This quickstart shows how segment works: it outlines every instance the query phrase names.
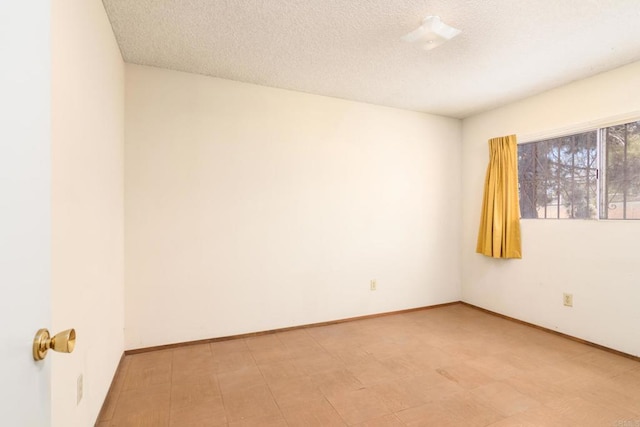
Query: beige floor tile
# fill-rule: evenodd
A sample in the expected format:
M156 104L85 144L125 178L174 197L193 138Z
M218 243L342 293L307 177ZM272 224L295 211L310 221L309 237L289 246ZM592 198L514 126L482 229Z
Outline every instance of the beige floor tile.
M595 402L590 402L580 397L572 397L546 403L545 406L555 410L558 417L569 420L573 425L586 427L607 426L613 425L622 420L630 420L637 419L638 415L632 412L614 407L607 407Z
M435 347L429 346L424 346L422 350L409 353L406 353L407 357L418 367L420 371L430 371L461 362L460 360L445 351Z
M99 416L98 421L107 421L112 419L114 413L117 406L117 401L119 397L119 390L117 391L111 390L106 397L100 412Z
M133 356L124 356L118 369L114 376L111 387L98 417L100 421L110 420L112 418L117 406L117 402L124 385L126 376L132 357Z
M502 382L496 382L473 389L471 393L477 401L496 410L502 415L508 417L535 407L540 406L539 402L528 396L517 391L514 387Z
M171 351L163 350L164 351L144 353L137 355L133 358L126 375L123 386L124 391L158 386L164 384L170 384L171 380L172 366L172 355Z
M420 399L424 402L429 402L442 399L442 398L457 394L464 390L464 389L457 384L450 381L441 375L434 371L432 371L422 375L406 377L406 383L416 398Z
M427 402L413 389L414 384L405 378L404 378L373 385L369 389L376 393L379 397L391 411L396 412L404 410L413 407L419 406Z
M237 391L261 385L266 385L265 377L257 366L251 366L242 369L220 373L217 377L219 386L222 393L225 394L233 391Z
M546 367L545 370L551 375L555 375L559 383L566 383L567 385L574 383L579 386L580 382L600 381L604 379L597 371L589 368L586 364L577 362L572 359L564 359L556 361L552 364L552 368Z
M272 415L274 416L259 417L243 420L232 422L227 425L230 427L287 427L288 425L285 419L280 415Z
M382 363L374 359L367 359L369 360L364 360L359 363L348 365L347 369L365 386L370 386L379 383L392 380L398 378L398 375Z
M468 366L495 380L503 380L523 372L523 370L509 362L500 358L498 355L491 355L469 360L463 363Z
M451 357L461 361L472 359L486 355L485 349L479 346L468 345L463 342L455 342L441 347L441 350L450 355Z
M267 385L263 384L248 388L239 389L226 393L223 392L223 399L227 417L229 422L241 421L252 418L280 415L280 411Z
M181 347L126 356L114 380L99 420L99 426L333 426L350 425L373 426L498 426L612 425L616 427L640 426L640 362L610 353L461 305L256 336Z
M347 369L343 368L319 373L310 376L312 383L327 397L352 391L364 388L364 385Z
M212 406L217 406L217 409L224 409L222 403L221 394L215 378L210 378L202 377L199 381L195 382L187 383L182 382L178 383L172 383L170 391L171 393L171 408L179 408L190 405L194 403L206 402L210 402Z
M379 360L386 359L393 357L405 355L404 351L400 348L393 342L389 340L383 340L379 341L375 341L366 343L362 348L364 350L369 354Z
M401 421L394 415L388 415L381 417L372 419L356 425L354 426L361 427L402 427L406 425Z
M284 345L280 345L276 347L270 347L258 348L254 350L250 350L252 355L257 364L266 364L286 360L290 358L290 353Z
M332 405L344 420L349 424L357 424L374 418L378 418L382 416L389 415L391 411L378 396L376 393L368 389L360 389L354 391L333 395L327 398Z
M457 421L460 426L476 427L485 426L504 418L499 412L490 407L479 402L468 392L464 392L441 400L440 402L443 408L449 412Z
M289 344L290 345L284 344L287 352L288 358L292 360L301 359L317 356L323 354L328 356L329 354L322 346L314 341L314 344L296 346Z
M142 389L124 390L121 392L117 407L110 422L114 426L138 426L142 427L165 426L169 426L170 410L170 383L165 383Z
M416 351L420 351L425 347L439 348L440 344L439 335L429 334L422 328L416 325L406 324L396 328L390 328L387 334L387 338L403 351L408 353Z
M379 360L386 368L392 372L398 377L402 377L412 375L419 375L421 372L421 367L419 366L411 359L406 355L396 355L391 357Z
M475 368L464 363L455 365L445 366L436 370L436 372L445 378L457 384L464 389L472 389L494 381L494 379Z
M548 408L539 406L506 418L495 423L490 424L490 427L566 427L569 425L568 420L558 417L554 411Z
M148 411L137 411L131 412L117 416L114 416L110 421L106 421L107 425L113 427L169 427L169 410L165 408L161 409L159 408Z
M214 371L219 374L237 370L249 368L258 366L257 365L249 349L244 351L235 351L227 353L214 353L212 359L214 367Z
M276 361L265 364L258 365L259 368L268 384L272 385L280 382L287 381L304 376L303 372L290 360L285 359L285 360Z
M186 427L199 426L227 426L227 420L225 411L221 396L220 397L206 398L191 400L189 402L181 401L180 404L174 404L172 399L170 411L170 426L174 427L182 426Z
M608 380L605 387L613 389L622 394L633 399L633 406L629 406L630 409L640 414L640 369L636 369L619 375Z
M211 355L207 356L197 356L190 360L188 357L183 357L177 360L174 358L171 371L171 379L172 383L181 382L194 382L200 377L215 377L216 370Z
M283 408L282 411L287 422L290 427L337 427L346 426L346 424L330 403L325 398L311 402L307 402L303 404Z
M366 362L371 360L375 360L372 355L362 348L358 347L349 347L345 348L341 347L337 349L327 349L331 354L341 360L347 366L361 363Z
M270 384L270 388L275 399L280 408L282 408L299 405L309 402L319 401L324 399L324 395L310 377L300 377Z
M179 362L185 361L187 362L195 359L204 358L210 358L212 354L211 348L210 344L201 344L187 345L175 348L172 352L172 359L174 363Z
M573 379L576 375L580 375L584 373L589 373L584 371L580 368L580 372L575 371L572 362L564 360L550 365L544 365L532 371L525 371L511 378L533 378L549 383L560 383L567 380Z
M406 426L413 427L437 426L440 427L460 427L459 420L458 420L437 402L431 402L423 405L398 412L396 415Z
M545 403L553 400L557 400L567 396L568 391L566 387L562 386L559 381L548 378L543 374L547 371L536 371L524 374L506 379L504 382L508 384L519 392L530 397L535 400L541 403Z
M615 407L627 410L640 415L640 384L635 384L634 387L621 387L610 378L605 380L588 382L583 384L582 388L578 389L573 392L577 397L580 397L587 401L596 403L611 408Z
M510 345L510 349L496 355L499 359L503 360L510 365L520 370L525 371L532 371L547 366L542 361L538 360L536 353L522 354L513 351L514 347Z
M292 360L298 369L305 375L311 375L333 370L340 369L345 367L344 363L339 359L327 353L320 353L297 358Z
M253 357L257 364L264 364L272 362L284 360L289 358L289 353L276 334L270 334L244 339Z
M607 377L613 377L640 368L640 362L618 355L596 349L596 350L579 355L573 358L572 360L600 375Z
M472 345L476 348L482 349L485 355L497 355L512 350L512 346L510 342L510 338L507 334L491 329L491 326L482 326L479 330L473 332L473 337L467 340L466 341L468 345Z

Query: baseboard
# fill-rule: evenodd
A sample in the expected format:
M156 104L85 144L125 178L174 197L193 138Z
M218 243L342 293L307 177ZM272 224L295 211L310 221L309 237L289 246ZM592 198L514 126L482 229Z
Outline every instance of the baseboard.
M401 310L347 318L282 328L213 338L183 342L126 350L123 355L130 355L195 345L238 339L253 337L295 330L336 324L393 315L437 308L460 304L486 313L495 316L559 336L615 354L638 361L640 361L640 357L636 356L595 343L522 320L499 313L462 301L452 302Z
M184 342L126 350L123 354L129 355L169 349L187 346L203 344L258 336L314 327L331 325L359 320L368 319L399 314L431 309L460 304L460 301L452 302L395 311L347 318L329 321L282 328L242 334L213 338Z
M640 357L636 356L617 350L598 344L579 338L560 332L541 326L515 318L492 311L466 302L462 301L459 303L461 304L477 310L514 322L565 338L587 345L621 356L640 362Z

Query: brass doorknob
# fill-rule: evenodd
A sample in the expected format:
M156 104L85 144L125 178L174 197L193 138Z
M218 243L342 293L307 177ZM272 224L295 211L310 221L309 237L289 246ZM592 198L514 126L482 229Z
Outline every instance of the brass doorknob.
M37 361L43 360L46 356L48 350L51 349L57 352L70 353L74 350L76 339L76 334L74 329L69 329L61 332L52 337L51 338L48 329L39 329L35 336L33 344L33 358Z

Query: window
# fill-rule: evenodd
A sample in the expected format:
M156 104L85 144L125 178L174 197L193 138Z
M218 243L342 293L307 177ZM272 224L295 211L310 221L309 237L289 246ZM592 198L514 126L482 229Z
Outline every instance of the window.
M519 186L521 218L587 219L640 219L640 121L629 123L551 139L518 145Z

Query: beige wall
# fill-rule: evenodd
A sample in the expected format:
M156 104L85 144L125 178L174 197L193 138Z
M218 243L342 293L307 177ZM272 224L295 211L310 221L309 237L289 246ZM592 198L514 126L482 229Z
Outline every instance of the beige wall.
M97 0L52 2L52 133L52 329L56 331L73 327L77 330L77 347L71 355L52 355L52 425L61 427L93 425L104 399L123 350L123 203L124 65L101 2ZM76 380L81 373L84 377L84 399L76 406Z
M135 348L272 329L454 301L460 299L460 124L458 120L148 67L126 65L125 229L126 277L125 282L126 348ZM369 280L377 279L378 291L369 291Z
M462 295L464 300L488 309L635 355L640 355L640 310L637 303L640 299L638 235L639 221L537 220L522 220L523 246L523 259L509 261L489 259L474 253L479 221L483 183L488 157L487 139L514 133L525 139L602 124L625 117L640 119L640 61L633 64L532 97L464 120L463 125L463 284ZM562 292L574 293L574 308L567 308L562 305Z

